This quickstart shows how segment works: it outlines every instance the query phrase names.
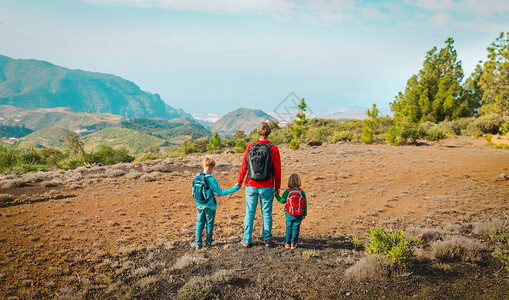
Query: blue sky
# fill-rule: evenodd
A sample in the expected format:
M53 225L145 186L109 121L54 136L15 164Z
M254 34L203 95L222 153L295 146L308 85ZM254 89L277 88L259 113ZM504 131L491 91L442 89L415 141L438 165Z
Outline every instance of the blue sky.
M434 46L441 48L448 37L453 37L466 77L472 72L478 61L486 59L486 48L502 31L509 32L509 1L491 0L486 1L474 0L455 1L421 0L387 1L319 0L248 0L242 1L208 0L0 0L0 54L15 58L36 58L69 68L115 74L138 84L143 90L159 94L170 105L188 112L224 114L239 107L248 107L272 111L292 91L304 98L315 113L328 110L363 112L375 102L386 114L396 94L404 89L408 78L420 69L426 52Z

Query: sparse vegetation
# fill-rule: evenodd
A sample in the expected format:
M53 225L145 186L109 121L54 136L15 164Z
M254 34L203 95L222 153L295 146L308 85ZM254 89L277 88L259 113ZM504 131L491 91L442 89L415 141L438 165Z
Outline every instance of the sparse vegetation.
M420 244L421 240L408 240L403 232L398 229L392 232L381 226L371 229L367 232L369 239L364 245L368 254L380 254L385 255L390 258L394 262L405 266L412 267L415 256L414 254L415 246Z
M483 251L484 251L488 248L479 241L480 240L473 239L458 235L451 236L448 236L442 240L433 242L431 246L432 250L432 256L436 259L446 262L454 261L477 262L482 260Z
M11 195L12 194L8 194L2 193L4 194L0 194L0 203L3 203L10 202L15 200L15 196Z
M208 278L200 277L195 277L190 280L179 290L178 294L177 299L182 300L202 300L209 299L212 295L212 290L213 286Z
M395 269L395 265L388 256L377 254L373 254L365 257L360 260L355 264L347 269L344 274L345 281L350 282L377 281L382 281L388 278Z
M504 226L492 228L491 232L490 239L498 244L492 254L492 256L500 260L505 267L506 270L509 271L509 227L505 223Z

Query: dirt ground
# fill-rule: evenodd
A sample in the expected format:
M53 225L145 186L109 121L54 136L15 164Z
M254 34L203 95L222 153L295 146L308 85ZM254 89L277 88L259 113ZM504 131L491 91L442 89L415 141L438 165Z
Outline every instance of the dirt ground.
M58 297L97 298L174 298L184 285L194 278L209 278L212 286L208 296L220 298L276 298L280 299L357 298L509 298L509 275L487 250L484 259L477 263L451 262L444 272L432 267L436 262L426 254L426 245L418 254L418 262L413 270L383 281L352 284L343 280L344 270L366 255L365 251L353 246L351 238L355 235L363 241L367 229L380 225L401 229L431 228L442 234L459 234L471 237L474 226L495 219L507 220L509 213L509 176L509 151L487 146L485 140L466 137L449 138L439 144L395 147L384 144L366 145L354 143L329 144L293 151L281 146L283 189L290 173L300 173L308 199L308 217L302 222L300 247L294 251L283 249L285 225L283 207L275 200L273 210L275 248L264 248L260 240L261 216L258 209L255 224L253 248L240 247L245 212L244 187L235 194L218 198L213 247L196 253L192 247L196 210L191 194L191 183L203 156L47 173L0 177L0 194L12 194L15 200L0 203L0 298L53 298ZM217 164L214 174L223 189L232 187L236 181L242 157L238 154L213 154ZM210 276L220 270L228 271L227 279L213 281Z

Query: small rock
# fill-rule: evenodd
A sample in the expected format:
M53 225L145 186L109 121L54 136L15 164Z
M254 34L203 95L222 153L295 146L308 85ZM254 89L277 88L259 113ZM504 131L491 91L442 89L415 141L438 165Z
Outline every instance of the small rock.
M507 179L506 174L504 173L500 173L499 177L502 179Z

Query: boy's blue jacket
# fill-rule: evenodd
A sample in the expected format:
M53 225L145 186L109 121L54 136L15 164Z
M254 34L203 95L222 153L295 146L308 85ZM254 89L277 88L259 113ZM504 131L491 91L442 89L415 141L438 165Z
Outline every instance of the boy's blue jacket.
M229 189L223 189L222 190L217 181L211 174L205 173L205 181L206 179L210 189L206 191L207 195L207 198L211 199L205 204L198 204L197 202L197 208L208 208L215 211L217 207L217 201L215 201L216 196L215 194L222 196L234 193L240 189L239 185ZM194 177L196 178L199 174L198 174Z

